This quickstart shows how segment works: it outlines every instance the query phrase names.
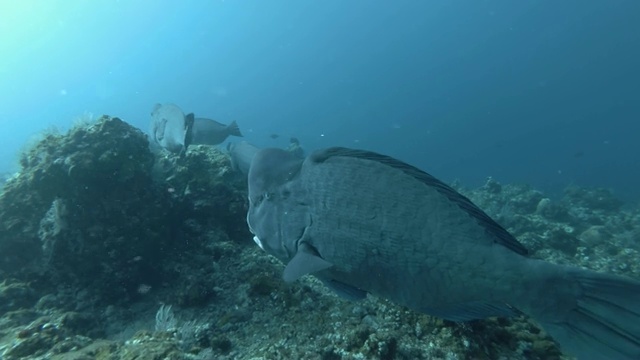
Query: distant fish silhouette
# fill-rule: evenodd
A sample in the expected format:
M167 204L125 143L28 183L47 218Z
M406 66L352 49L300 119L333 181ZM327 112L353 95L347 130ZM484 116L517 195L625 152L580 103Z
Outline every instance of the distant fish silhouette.
M181 109L177 106L173 104L157 104L152 108L151 115L151 136L155 143L173 153L184 153L189 145L189 137L194 121L194 115L191 113L185 116Z
M268 136L272 139L276 139L279 138L279 135L274 133Z
M228 125L226 125L214 120L206 118L195 118L192 131L190 135L190 139L189 143L195 145L199 144L206 145L217 145L225 141L228 136L234 136L243 137L235 120Z
M299 140L295 137L291 137L289 146L287 147L287 151L291 152L294 156L301 159L305 157L305 155L304 151L300 145L300 144Z

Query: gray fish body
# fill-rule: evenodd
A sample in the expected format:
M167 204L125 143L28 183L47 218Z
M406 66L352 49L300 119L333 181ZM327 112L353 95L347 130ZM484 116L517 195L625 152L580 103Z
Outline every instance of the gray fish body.
M153 108L151 114L151 137L157 144L171 152L178 153L183 152L188 147L188 136L193 120L193 114L185 115L179 107L173 104L156 104Z
M493 286L505 275L502 267L512 269L523 257L501 246L494 246L492 238L463 210L432 187L425 186L400 171L389 173L386 165L376 162L345 157L337 157L318 164L311 158L299 162L300 168L292 179L273 190L266 190L273 198L249 209L249 224L263 244L276 242L279 248L272 253L286 264L291 260L302 244L307 245L333 266L315 273L323 279L335 281L387 298L420 311L468 301L493 300L501 295L487 295L487 287L479 284L488 283ZM465 284L458 282L462 274L467 277L471 274L479 279ZM250 180L250 198L257 192L252 186L256 181L254 171ZM267 218L269 224L279 224L270 231L268 225L258 225L262 218ZM279 192L291 194L287 198L279 199ZM272 220L262 213L281 217ZM499 293L501 289L493 287L491 293ZM470 251L478 256L469 258ZM275 169L275 165L269 163L268 168ZM487 261L492 265L482 267Z
M243 137L235 121L228 125L223 124L214 120L205 118L195 118L193 126L193 130L191 136L191 144L214 145L221 144L229 136L236 136Z
M232 166L235 170L240 172L245 175L248 175L250 165L256 153L261 149L245 141L241 141L237 143L228 143L227 150L231 160Z
M266 251L286 263L284 280L292 281L306 274L313 274L343 297L357 299L371 293L425 313L456 321L517 314L519 310L537 319L563 346L584 358L597 354L621 358L637 358L640 349L640 283L627 279L528 259L524 248L514 238L467 199L430 175L394 159L373 153L347 149L334 148L314 153L303 161L282 150L266 149L255 155L249 173L249 191L250 207L247 220L256 242ZM594 346L593 336L604 340Z

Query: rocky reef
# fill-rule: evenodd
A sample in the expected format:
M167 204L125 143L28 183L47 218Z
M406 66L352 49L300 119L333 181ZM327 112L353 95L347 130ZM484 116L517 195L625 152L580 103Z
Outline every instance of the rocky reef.
M232 171L227 155L209 146L192 146L183 157L151 149L144 133L117 118L103 117L92 123L78 125L65 134L49 133L22 154L20 172L8 178L0 194L0 360L35 359L513 359L564 359L554 342L527 317L451 323L417 313L374 297L355 303L339 299L311 276L289 285L281 281L283 265L254 246L246 225L246 179ZM626 207L607 190L572 187L557 201L526 185L503 185L490 178L484 186L473 190L453 185L520 239L535 257L640 278L640 258L637 240L640 236L640 209Z

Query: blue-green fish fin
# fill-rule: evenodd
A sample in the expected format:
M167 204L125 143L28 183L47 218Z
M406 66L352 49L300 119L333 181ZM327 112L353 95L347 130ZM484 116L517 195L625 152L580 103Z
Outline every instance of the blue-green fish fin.
M355 301L364 299L367 295L367 292L358 288L341 282L336 280L330 279L321 279L324 285L330 289L340 297L348 300Z
M445 307L435 308L423 308L422 311L430 315L436 316L450 321L461 322L492 317L508 317L515 316L519 314L517 310L504 303L474 302L469 303L453 304Z
M320 257L310 246L300 245L296 254L286 266L284 272L283 277L286 282L292 282L298 279L304 275L314 273L329 268L334 265Z

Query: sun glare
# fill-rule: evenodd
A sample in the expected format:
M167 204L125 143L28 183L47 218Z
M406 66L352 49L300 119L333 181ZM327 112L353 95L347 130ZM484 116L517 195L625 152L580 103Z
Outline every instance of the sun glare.
M27 47L36 45L45 39L51 31L55 30L58 24L57 14L59 13L59 9L55 5L56 2L40 1L22 1L0 0L0 50L3 55L10 55Z

